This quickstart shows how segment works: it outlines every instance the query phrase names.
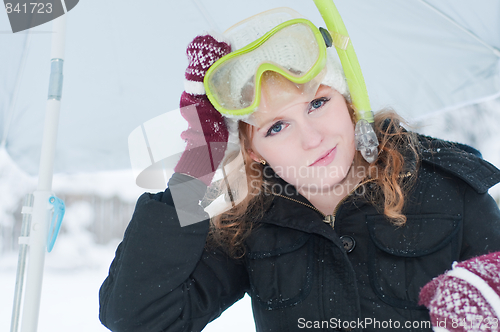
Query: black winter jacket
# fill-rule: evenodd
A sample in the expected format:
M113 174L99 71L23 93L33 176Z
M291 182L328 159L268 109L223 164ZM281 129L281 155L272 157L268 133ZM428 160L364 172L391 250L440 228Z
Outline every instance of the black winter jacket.
M318 212L289 198L310 204L305 198L297 194L276 198L246 242L247 254L240 260L231 259L221 251L204 247L209 227L208 220L180 228L169 189L159 195L144 194L139 199L133 216L100 291L100 320L113 331L199 331L247 292L251 297L257 331L301 331L311 329L317 331L351 330L356 331L431 331L428 310L418 305L419 291L428 281L449 269L452 263L492 251L500 251L500 213L497 205L487 192L488 188L500 181L500 170L473 154L464 152L443 141L434 141L423 153L417 180L408 198L405 210L408 219L404 227L395 227L370 204L355 198L346 200L337 211L334 230L325 223ZM204 189L194 188L193 201L185 203L201 214L205 213L197 203Z

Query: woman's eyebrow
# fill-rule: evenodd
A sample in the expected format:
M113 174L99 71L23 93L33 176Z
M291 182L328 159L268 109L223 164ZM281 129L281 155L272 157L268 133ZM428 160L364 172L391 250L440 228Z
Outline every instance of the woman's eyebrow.
M283 118L279 117L275 117L267 120L260 123L259 127L257 127L257 131L259 131L264 130L262 131L267 131L268 127L276 122L281 120Z
M266 128L271 124L275 123L277 121L285 119L282 111L281 113L274 116L270 114L268 116L264 115L260 115L262 116L256 118L257 127L256 125L257 130L258 130Z

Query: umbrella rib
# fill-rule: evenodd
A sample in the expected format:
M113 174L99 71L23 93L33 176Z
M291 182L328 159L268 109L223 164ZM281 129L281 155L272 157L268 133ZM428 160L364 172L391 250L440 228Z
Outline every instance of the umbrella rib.
M199 11L205 19L209 25L212 30L219 33L221 31L220 30L215 22L211 17L203 5L199 0L192 0L192 1L195 5Z
M5 122L3 135L2 139L0 143L0 147L5 147L6 145L8 135L13 118L15 108L19 92L23 74L25 68L28 52L30 47L31 35L31 29L29 29L26 36L24 47L22 55L21 61L16 80L14 91L9 107L8 111L7 116L8 117Z
M467 34L475 39L493 52L496 56L500 58L500 50L496 48L489 44L473 33L472 32L461 25L449 16L444 13L443 12L432 5L425 0L418 0L422 3L431 9L457 27Z
M152 152L152 150L149 141L144 124L141 124L141 128L143 135L147 148L151 163L153 165L155 162Z

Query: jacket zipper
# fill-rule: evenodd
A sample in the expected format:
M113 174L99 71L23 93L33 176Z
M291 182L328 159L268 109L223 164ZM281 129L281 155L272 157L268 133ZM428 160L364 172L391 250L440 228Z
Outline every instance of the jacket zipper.
M365 180L358 184L345 196L339 201L334 209L332 214L326 215L315 207L311 205L280 194L273 193L273 195L278 196L290 200L308 207L314 210L319 213L323 216L323 221L328 224L334 229L336 215L340 207L345 201L349 197L354 193L357 188L371 181L369 180ZM406 178L411 176L413 174L409 171L398 176L401 178Z
M345 200L353 194L357 188L367 182L362 182L357 185L344 197L338 202L336 206L331 215L326 215L318 209L311 205L292 198L279 194L273 193L273 195L281 197L289 200L303 205L312 209L317 212L323 216L323 222L327 223L327 224L331 225L332 229L334 229L335 217L341 204L343 204Z
M340 207L345 201L348 198L352 195L359 186L365 183L366 182L362 182L354 187L351 191L338 202L332 214L330 215L325 216L323 221L331 225L332 229L334 229L334 227L336 215Z
M353 194L357 188L371 181L369 180L365 180L367 181L363 181L355 186L348 194L348 195L342 198L336 206L332 214L330 215L326 215L322 214L324 217L324 222L330 224L333 229L334 227L335 220L339 207L343 204L345 200ZM411 176L413 174L409 171L407 172L398 176L401 178L406 178Z
M300 201L280 194L273 193L274 196L278 196L289 200L303 205L310 208L319 213L324 217L322 218L327 218L325 217L327 216L318 209L311 205Z

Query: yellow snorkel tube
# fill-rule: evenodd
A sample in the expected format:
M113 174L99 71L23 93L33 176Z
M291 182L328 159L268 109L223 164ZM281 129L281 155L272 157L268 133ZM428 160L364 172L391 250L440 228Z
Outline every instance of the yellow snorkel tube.
M355 130L356 142L356 149L361 152L366 161L370 163L374 162L377 158L378 154L378 147L379 143L373 127L374 117L370 104L365 82L361 70L356 54L346 28L340 15L332 0L313 0L322 17L332 38L333 44L336 49L344 71L351 96L352 103L356 112L357 121Z
M367 91L366 86L357 57L345 26L341 17L337 9L332 0L313 0L322 17L333 40L333 44L336 48L339 57L344 71L351 96L353 105L357 112L358 120L363 119L373 124L373 116Z

